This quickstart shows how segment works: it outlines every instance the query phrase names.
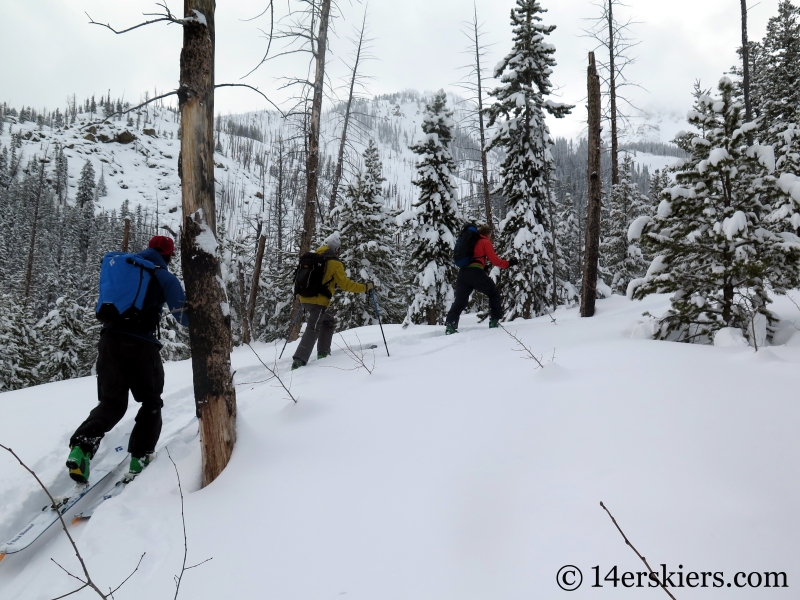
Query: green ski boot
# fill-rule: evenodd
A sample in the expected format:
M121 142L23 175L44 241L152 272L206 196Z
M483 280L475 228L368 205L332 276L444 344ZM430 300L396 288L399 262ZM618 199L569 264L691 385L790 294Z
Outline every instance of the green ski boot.
M317 360L320 360L330 356L331 352L329 351L327 352L322 352L317 354Z
M494 319L490 319L489 326L490 329L494 328L498 328L500 325L498 320Z
M69 476L75 481L83 484L88 483L90 468L91 455L84 452L81 447L76 445L72 448L66 463L69 470Z
M306 363L299 359L294 359L291 369L293 371L305 366Z
M454 326L450 324L446 324L446 335L450 335L458 333L458 331L455 326Z
M141 457L131 457L129 472L130 475L135 476L141 473L143 469L147 467L151 463L155 457L155 453L151 453Z

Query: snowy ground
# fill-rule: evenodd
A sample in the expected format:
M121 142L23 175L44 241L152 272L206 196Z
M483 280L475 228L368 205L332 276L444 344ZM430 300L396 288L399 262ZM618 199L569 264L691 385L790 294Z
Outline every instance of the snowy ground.
M644 310L659 313L667 307L664 296L635 303L616 297L601 301L596 319L580 319L575 309L558 311L556 326L547 317L508 326L546 362L543 371L520 356L511 337L465 316L458 336L445 337L441 327L385 328L392 356L387 359L377 327L346 332L348 340L379 344L373 373L355 369L341 350L295 373L290 388L300 401L295 405L275 383L252 383L265 379L266 373L247 347L234 352L239 409L238 442L230 465L213 485L199 490L199 453L189 363L168 363L162 445L167 444L180 469L185 493L190 564L214 557L184 577L181 598L428 600L564 598L555 575L564 564L581 568L585 582L571 598L664 598L658 589L617 589L602 579L615 564L621 574L644 569L598 504L604 500L634 544L658 571L662 562L673 572L720 572L727 585L738 572L786 571L789 589L673 589L677 598L796 598L800 580L800 484L798 479L800 407L797 395L800 336L789 337L800 312L785 298L775 308L786 320L782 345L759 350L687 345L631 338ZM122 495L105 503L90 520L70 527L93 575L105 588L121 582L146 551L140 570L116 595L116 599L171 598L183 555L179 497L173 469L162 448L159 458ZM94 380L88 378L0 394L0 442L12 446L57 493L70 487L63 464L68 436L95 402ZM53 598L74 588L50 558L77 572L78 567L62 532L55 532L29 550L0 562L0 595L4 600ZM0 537L7 540L45 500L27 474L5 454L0 455ZM102 446L107 453L131 428L133 409ZM257 351L271 363L276 348L262 344ZM278 366L289 380L290 346ZM604 588L592 588L596 564Z

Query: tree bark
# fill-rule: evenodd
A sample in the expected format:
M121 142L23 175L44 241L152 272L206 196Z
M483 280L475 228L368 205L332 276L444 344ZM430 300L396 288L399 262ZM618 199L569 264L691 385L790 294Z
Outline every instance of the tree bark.
M748 29L747 0L741 0L741 15L742 37L743 86L746 116L747 123L752 122L752 108L750 92L750 67L749 50ZM746 136L748 145L752 145L752 134L748 132Z
M182 186L183 229L181 243L182 263L190 321L189 331L192 354L193 381L197 415L200 421L202 457L202 484L207 486L220 474L229 461L236 438L236 398L232 378L230 358L231 344L231 327L229 305L221 280L220 264L216 254L216 219L213 148L214 102L214 22L215 0L184 0L184 15L192 20L185 23L180 65L179 105L181 113L181 151L179 159L179 174Z
M588 178L589 192L587 212L584 264L581 297L581 317L594 317L595 310L598 270L602 184L600 174L601 147L600 143L601 123L601 101L600 82L596 66L594 52L589 52L588 81Z
M262 233L259 239L256 256L247 310L247 320L252 330L252 323L254 318L254 314L262 267L266 241L266 233Z
M316 215L318 200L317 193L318 179L320 126L324 84L325 64L328 27L330 14L331 0L322 0L318 35L316 37L316 47L314 54L316 65L311 114L308 129L308 148L306 166L306 179L307 183L303 229L300 245L300 255L310 251L315 233L316 227Z
M474 7L475 11L473 23L474 30L475 52L477 87L478 116L481 151L481 160L483 184L484 203L485 207L486 223L491 228L490 238L494 240L494 227L491 203L488 175L488 166L485 133L485 127L482 97L482 75L480 58L481 58L480 50L478 24L476 4Z
M619 184L618 143L617 118L616 76L615 57L615 41L613 11L614 0L608 0L608 17L609 39L608 47L609 53L609 83L610 105L611 137L612 186Z
M122 252L128 252L130 233L130 229L131 219L128 215L124 219L124 225L122 245Z
M352 106L354 92L354 88L357 78L357 73L361 57L365 31L366 21L366 11L359 36L355 59L350 82L348 99L344 119L336 167L332 184L330 200L329 201L329 220L330 218L330 213L335 208L339 185L342 174L347 135Z

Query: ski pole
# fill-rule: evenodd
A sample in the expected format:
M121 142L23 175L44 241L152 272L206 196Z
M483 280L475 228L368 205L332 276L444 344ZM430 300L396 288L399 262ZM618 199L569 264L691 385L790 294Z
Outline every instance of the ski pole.
M379 324L382 335L387 352L387 356L390 356L387 343L385 337L382 326L379 310L375 295L374 290L370 290L370 294L372 298Z
M279 361L282 357L282 355L288 343L288 338L294 325L297 321L301 313L302 309L302 304L298 311L287 332L287 337L285 343L281 352L279 356Z

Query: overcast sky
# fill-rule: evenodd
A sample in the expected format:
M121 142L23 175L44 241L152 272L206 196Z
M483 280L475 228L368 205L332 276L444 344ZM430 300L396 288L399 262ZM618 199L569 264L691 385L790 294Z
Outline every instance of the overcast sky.
M96 20L121 28L141 22L143 13L159 10L151 0L111 2L107 0L7 0L4 4L0 28L0 100L15 106L64 107L67 96L75 92L79 99L111 90L112 96L137 101L146 89L164 91L177 87L182 36L180 26L155 24L118 37L105 28L89 25L85 10ZM634 51L639 61L629 69L628 77L648 89L631 93L638 106L649 111L683 116L690 106L693 81L699 79L710 88L737 60L735 49L741 43L739 0L628 0L622 18L632 17L641 22L631 32L641 43ZM457 68L470 60L462 53L467 42L460 29L472 16L473 0L371 0L368 7L368 20L375 61L366 64L366 73L374 77L369 88L372 95L411 88L421 90L452 89L463 73ZM580 34L588 25L585 20L598 12L589 0L543 0L545 22L558 25L550 40L556 47L558 64L551 79L559 88L560 101L578 104L585 95L587 53L594 45ZM237 82L257 63L267 47L259 28L268 28L268 19L244 22L264 9L264 0L229 0L219 3L216 15L216 83ZM479 19L484 23L485 43L493 43L488 62L492 67L512 47L509 14L514 0L476 0ZM351 50L352 28L360 24L366 4L341 0L341 12L331 44L330 72L334 83L343 73L342 61ZM277 78L304 71L303 62L278 60L263 66L246 80L280 102ZM228 89L216 92L217 112L239 112L267 107L263 99L252 92ZM778 0L750 1L750 39L762 39L768 19L775 14ZM581 131L586 109L580 105L571 117L549 123L555 135L574 136ZM181 14L182 2L167 0L172 11ZM278 0L279 12L285 12L288 1Z

